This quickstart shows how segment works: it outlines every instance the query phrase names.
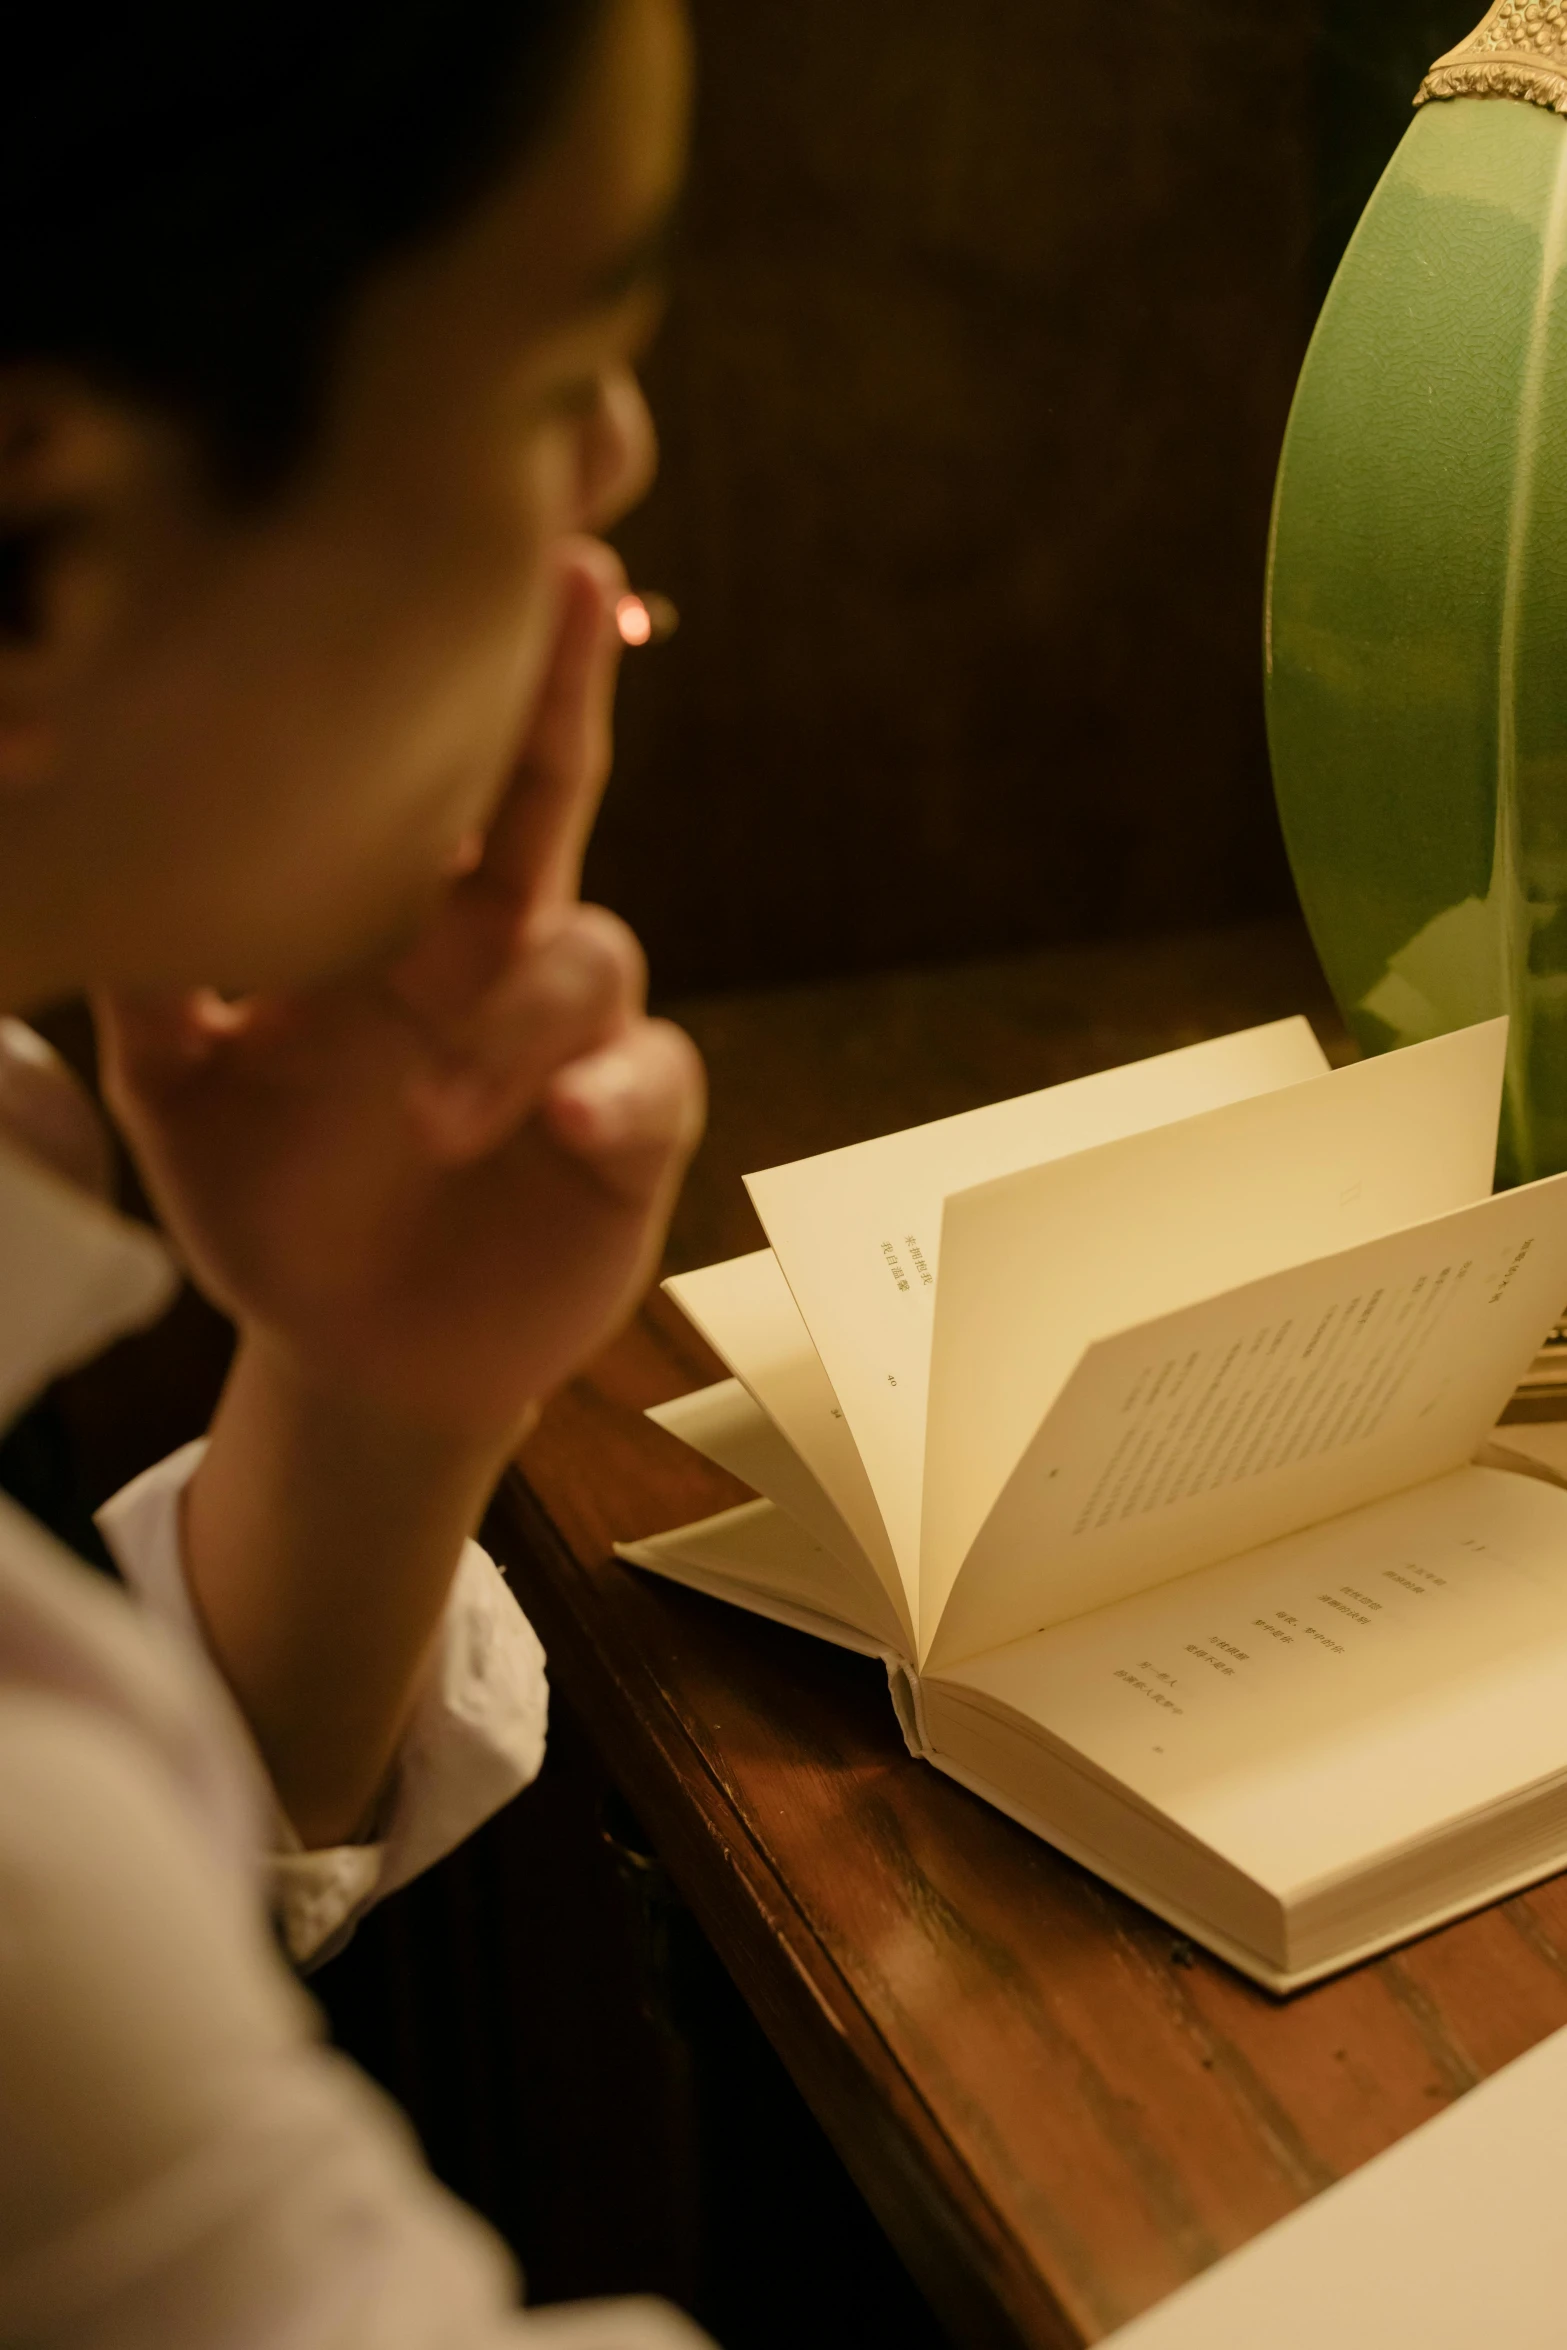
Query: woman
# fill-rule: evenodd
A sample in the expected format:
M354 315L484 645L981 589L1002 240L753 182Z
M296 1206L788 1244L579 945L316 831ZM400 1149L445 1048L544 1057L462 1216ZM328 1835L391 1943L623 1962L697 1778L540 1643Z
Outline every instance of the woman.
M537 1764L543 1697L535 1643L469 1532L537 1402L616 1326L647 1277L700 1116L700 1074L686 1040L645 1015L637 947L613 918L576 902L577 868L607 760L617 566L596 537L646 485L653 446L632 366L658 311L657 261L680 173L688 69L677 0L332 0L195 16L145 0L48 12L9 34L0 134L0 1008L92 992L111 1100L181 1256L241 1334L210 1440L141 1479L103 1518L139 1611L8 1505L0 1513L0 2340L54 2345L491 2344L533 2333L653 2344L689 2331L652 2307L524 2320L497 2247L426 2178L374 2093L323 2051L270 1941L258 1888L265 1846L284 1937L306 1959L513 1791ZM8 1023L13 1140L0 1148L0 1417L164 1298L164 1257L57 1171L89 1157L26 1030Z

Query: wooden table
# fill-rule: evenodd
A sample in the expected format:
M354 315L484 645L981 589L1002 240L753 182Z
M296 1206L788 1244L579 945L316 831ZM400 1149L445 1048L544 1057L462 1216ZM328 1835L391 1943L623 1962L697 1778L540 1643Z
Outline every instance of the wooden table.
M1398 2138L1567 2019L1567 1879L1546 1885L1284 2003L1270 1998L904 1751L878 1667L624 1568L609 1556L612 1540L660 1530L742 1499L741 1490L642 1419L643 1407L720 1374L675 1309L656 1299L592 1372L558 1400L527 1449L502 1511L512 1569L563 1687L655 1840L660 1854L897 2248L959 2345L1059 2345L1095 2340ZM710 1060L714 1127L672 1233L672 1263L689 1265L760 1243L738 1180L743 1171L1301 1008L1333 1050L1348 1050L1301 932L1285 924L680 1006Z

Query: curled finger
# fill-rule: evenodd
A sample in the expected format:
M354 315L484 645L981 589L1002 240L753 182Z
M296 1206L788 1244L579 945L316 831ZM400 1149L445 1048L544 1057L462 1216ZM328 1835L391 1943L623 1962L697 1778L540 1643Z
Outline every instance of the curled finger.
M603 1186L629 1206L648 1207L679 1178L700 1136L705 1114L705 1078L700 1055L685 1033L667 1020L643 1018L614 1043L560 1071L549 1083L543 1105L544 1121L554 1140L592 1170Z
M451 1165L484 1154L535 1109L555 1072L613 1043L641 1013L646 969L639 945L625 925L602 909L575 907L523 941L510 967L463 1020L432 1039L406 1095L411 1116L433 1154Z

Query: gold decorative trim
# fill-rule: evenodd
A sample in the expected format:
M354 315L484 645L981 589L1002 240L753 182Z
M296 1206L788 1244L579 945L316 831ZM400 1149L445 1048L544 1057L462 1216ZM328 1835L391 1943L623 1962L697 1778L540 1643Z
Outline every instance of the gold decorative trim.
M1567 0L1497 0L1471 36L1434 62L1416 96L1415 104L1467 96L1509 98L1567 114Z

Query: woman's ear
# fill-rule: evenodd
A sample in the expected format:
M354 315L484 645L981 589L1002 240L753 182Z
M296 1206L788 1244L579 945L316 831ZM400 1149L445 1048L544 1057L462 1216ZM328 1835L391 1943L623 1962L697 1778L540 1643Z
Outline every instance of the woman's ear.
M129 495L146 470L146 437L130 414L118 410L64 371L0 367L0 795L25 791L46 780L55 767L73 696L81 690L120 605Z

